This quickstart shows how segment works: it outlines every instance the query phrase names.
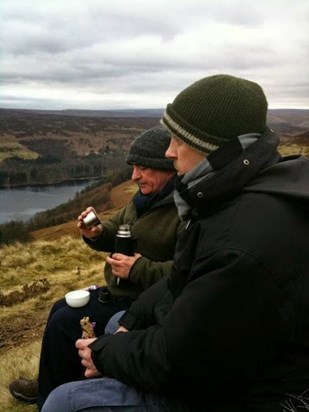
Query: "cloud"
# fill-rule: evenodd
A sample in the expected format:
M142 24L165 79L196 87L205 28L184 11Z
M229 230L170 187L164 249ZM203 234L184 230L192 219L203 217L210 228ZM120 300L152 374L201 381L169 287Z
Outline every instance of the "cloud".
M199 78L216 73L228 73L248 78L260 83L268 96L270 105L284 107L309 107L309 90L307 78L309 34L307 28L309 13L309 4L307 0L292 2L285 0L206 0L202 2L198 0L158 0L151 2L147 0L68 0L64 2L60 0L2 0L0 30L2 49L0 72L0 107L50 108L88 108L99 109L137 107L163 107L182 89Z

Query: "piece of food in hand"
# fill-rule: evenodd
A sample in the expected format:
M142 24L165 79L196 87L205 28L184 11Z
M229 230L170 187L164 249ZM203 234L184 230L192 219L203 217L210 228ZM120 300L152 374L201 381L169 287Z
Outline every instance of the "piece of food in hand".
M94 332L95 322L91 322L88 316L84 316L80 321L80 323L82 330L82 338L87 339L96 337Z

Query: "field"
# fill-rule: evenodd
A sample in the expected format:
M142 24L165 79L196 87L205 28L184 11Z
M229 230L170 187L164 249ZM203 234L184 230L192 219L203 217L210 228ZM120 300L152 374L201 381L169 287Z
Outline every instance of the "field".
M38 154L28 149L17 141L15 137L11 136L1 136L0 149L0 163L4 160L11 157L19 157L23 159L36 159L38 156Z

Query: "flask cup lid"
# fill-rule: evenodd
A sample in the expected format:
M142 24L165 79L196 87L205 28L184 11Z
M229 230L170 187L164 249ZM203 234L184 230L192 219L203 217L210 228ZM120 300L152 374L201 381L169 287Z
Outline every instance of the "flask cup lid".
M120 225L117 233L117 236L122 237L131 237L131 232L130 225L126 224L124 225Z

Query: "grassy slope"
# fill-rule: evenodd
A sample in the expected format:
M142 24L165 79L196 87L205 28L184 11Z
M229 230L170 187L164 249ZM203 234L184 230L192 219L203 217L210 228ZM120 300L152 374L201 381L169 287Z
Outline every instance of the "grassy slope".
M13 304L15 297L26 297L25 300L11 306L1 306L0 327L0 369L6 373L0 374L0 412L8 411L15 412L28 412L37 410L34 406L24 404L14 400L7 389L10 382L20 376L36 377L42 333L51 304L63 296L67 291L87 286L91 284L103 284L102 271L105 255L91 250L82 242L75 221L58 226L40 230L34 233L35 240L29 244L17 244L0 248L0 291L11 298ZM112 189L112 199L113 209L99 215L102 220L106 219L127 203L137 188L131 180ZM45 289L40 289L43 283Z

